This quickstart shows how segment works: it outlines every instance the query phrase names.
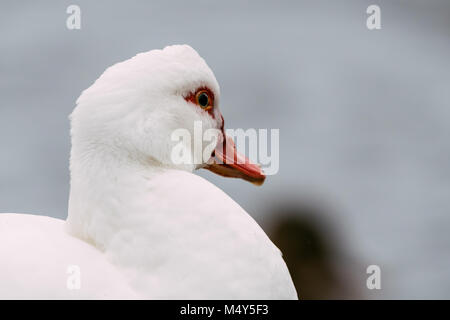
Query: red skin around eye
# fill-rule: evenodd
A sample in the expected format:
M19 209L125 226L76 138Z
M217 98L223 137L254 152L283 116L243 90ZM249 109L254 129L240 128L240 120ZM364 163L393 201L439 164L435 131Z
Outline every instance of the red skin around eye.
M211 102L211 108L205 110L204 108L203 110L209 113L213 119L215 119L214 110L214 95L212 91L209 88L205 87L200 87L194 92L185 97L185 100L194 104L198 106L198 104L196 98L197 93L201 91L205 91L208 95Z

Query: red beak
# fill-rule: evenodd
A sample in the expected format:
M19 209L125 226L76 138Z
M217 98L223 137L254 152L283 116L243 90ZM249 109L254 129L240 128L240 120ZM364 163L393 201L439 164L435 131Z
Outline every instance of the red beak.
M236 147L232 138L223 134L225 138L224 141L218 143L217 147L213 153L214 161L212 164L208 164L205 168L215 173L225 177L229 177L240 178L259 186L263 184L266 176L260 166L251 162L246 156L237 152Z

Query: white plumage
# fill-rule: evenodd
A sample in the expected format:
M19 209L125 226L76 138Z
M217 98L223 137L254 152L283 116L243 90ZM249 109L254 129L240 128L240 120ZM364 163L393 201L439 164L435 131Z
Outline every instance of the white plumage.
M147 52L111 67L88 89L83 92L72 115L71 186L68 218L66 222L48 217L18 214L0 214L0 298L68 298L231 299L296 299L297 295L288 271L279 251L253 219L235 202L218 188L191 172L205 165L176 165L171 162L171 151L174 145L169 134L179 127L193 131L193 121L201 121L204 129L222 127L222 121L218 104L220 92L214 75L201 57L190 46L171 46L164 49ZM202 87L207 87L214 93L216 103L212 115L185 100L186 95ZM81 289L69 290L67 268L72 265L80 267Z

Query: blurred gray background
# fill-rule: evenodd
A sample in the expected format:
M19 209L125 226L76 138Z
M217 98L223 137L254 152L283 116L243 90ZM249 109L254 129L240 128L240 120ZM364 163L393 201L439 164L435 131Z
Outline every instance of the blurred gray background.
M108 66L142 52L172 44L190 44L205 58L221 85L221 108L229 128L280 128L280 171L259 188L242 181L225 179L205 172L199 173L227 192L240 204L276 239L290 233L279 227L282 216L310 227L293 232L286 245L303 244L292 252L320 248L298 260L311 268L298 269L301 278L311 281L308 272L316 272L317 281L298 288L300 296L316 298L450 298L450 1L155 1L24 1L20 2L2 0L0 9L0 212L24 212L66 218L69 183L68 161L70 146L68 117L81 91L90 86ZM371 3L381 6L382 30L369 31L366 27L366 9ZM382 290L366 289L366 267L372 264L380 265L382 273ZM66 8L71 4L80 5L82 13L81 30L68 30ZM339 284L332 290L326 289L333 281ZM282 240L273 240L285 251ZM318 291L308 295L308 286Z

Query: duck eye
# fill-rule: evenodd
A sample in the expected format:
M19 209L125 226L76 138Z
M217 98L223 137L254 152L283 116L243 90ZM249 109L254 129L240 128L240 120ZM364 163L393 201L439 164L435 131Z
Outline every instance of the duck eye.
M210 106L210 99L208 93L204 91L200 91L197 95L197 104L204 109Z

